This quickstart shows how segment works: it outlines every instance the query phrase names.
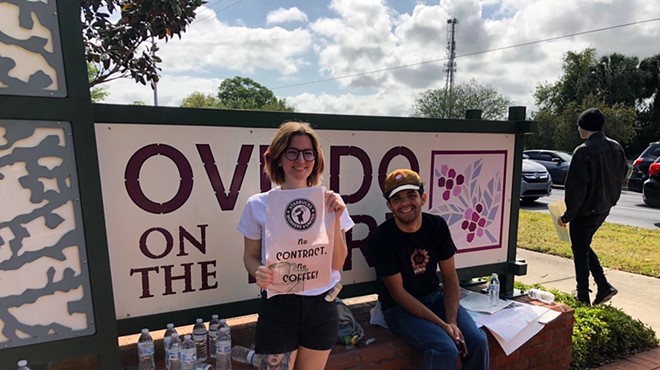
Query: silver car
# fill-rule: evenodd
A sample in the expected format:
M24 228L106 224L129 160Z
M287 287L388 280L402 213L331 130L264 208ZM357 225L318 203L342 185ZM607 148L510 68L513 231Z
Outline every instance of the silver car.
M527 155L523 155L520 198L523 203L531 203L543 196L550 196L552 189L552 180L548 171L544 166L527 158Z

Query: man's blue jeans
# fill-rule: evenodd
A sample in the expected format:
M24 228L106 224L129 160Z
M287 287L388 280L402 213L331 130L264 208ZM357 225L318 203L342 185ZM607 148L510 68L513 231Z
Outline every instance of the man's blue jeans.
M412 315L399 306L395 306L386 310L383 315L391 331L398 335L407 343L421 352L424 356L422 369L429 370L444 369L455 370L460 355L455 342L443 329L431 322ZM475 323L464 308L458 306L457 324L464 336L468 351L468 356L463 359L463 370L489 370L489 358L488 343L486 335ZM444 304L444 294L442 290L436 290L419 301L426 306L442 319L446 319Z

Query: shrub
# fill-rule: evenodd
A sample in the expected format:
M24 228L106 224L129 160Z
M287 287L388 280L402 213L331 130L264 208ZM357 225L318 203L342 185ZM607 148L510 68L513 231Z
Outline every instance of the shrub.
M573 295L551 289L556 301L567 305L573 308L575 320L572 337L572 360L571 365L572 369L586 369L599 366L617 359L629 357L630 355L657 347L659 343L654 330L638 320L634 319L622 311L610 305L601 305L593 307L586 306L575 299ZM515 287L524 291L533 287L544 289L540 284L526 285L516 281Z

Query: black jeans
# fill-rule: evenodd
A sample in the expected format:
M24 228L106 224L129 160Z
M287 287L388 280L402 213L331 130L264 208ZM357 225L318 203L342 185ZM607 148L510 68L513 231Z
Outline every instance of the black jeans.
M604 273L597 256L591 246L593 236L609 214L609 211L602 214L593 214L585 216L576 216L570 223L570 234L574 259L577 287L577 291L584 291L589 290L589 273L591 272L597 285L600 287L607 283Z

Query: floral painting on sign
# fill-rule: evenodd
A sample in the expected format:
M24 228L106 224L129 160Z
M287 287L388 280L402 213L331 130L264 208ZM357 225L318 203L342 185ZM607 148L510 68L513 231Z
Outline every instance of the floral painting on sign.
M429 189L429 212L440 215L446 220L459 253L478 250L502 248L504 190L507 152L503 151L433 151Z

